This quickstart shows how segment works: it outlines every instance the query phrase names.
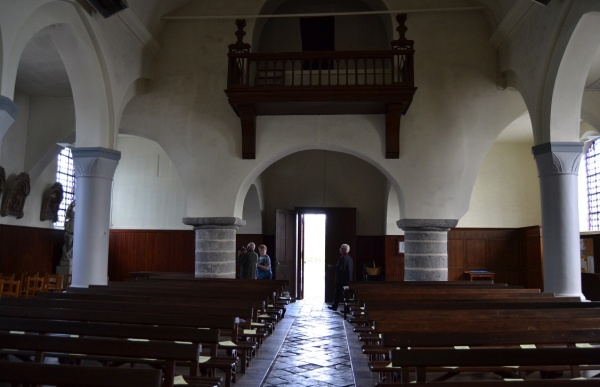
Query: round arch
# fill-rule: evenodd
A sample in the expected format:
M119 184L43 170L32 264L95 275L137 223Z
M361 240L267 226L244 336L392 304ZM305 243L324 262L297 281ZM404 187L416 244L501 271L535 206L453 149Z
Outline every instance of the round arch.
M10 97L14 97L16 77L20 59L24 49L31 39L40 31L47 28L60 54L68 74L72 89L76 115L77 147L98 146L112 148L114 144L111 134L114 130L113 118L114 114L109 102L107 82L104 70L105 66L98 52L98 42L90 32L91 28L77 10L77 5L61 1L54 1L42 5L34 10L22 25L15 38L12 50L8 56L4 70L0 93ZM90 90L96 91L91 94Z
M378 170L389 183L390 187L394 189L398 198L398 205L402 214L404 203L401 187L397 181L386 169L383 165L365 155L354 150L336 145L317 143L307 143L295 147L291 147L277 154L275 154L258 165L248 174L240 186L236 198L234 212L234 216L242 218L245 198L251 186L267 168L284 158L295 153L311 150L320 150L336 152L353 156Z
M549 128L547 133L542 133L541 143L550 142L568 142L579 141L579 122L581 115L582 101L586 78L589 72L592 61L600 45L600 31L597 27L600 23L600 12L592 12L583 15L576 24L563 52L560 58L554 58L555 66L555 81L553 81L553 72L549 71L549 85L546 89L546 99L552 101L543 108L550 113L542 116L542 128ZM549 123L543 121L549 119Z

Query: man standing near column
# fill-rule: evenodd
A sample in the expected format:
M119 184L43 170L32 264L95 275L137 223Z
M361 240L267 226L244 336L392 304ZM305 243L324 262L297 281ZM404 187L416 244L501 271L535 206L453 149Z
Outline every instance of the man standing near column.
M256 279L256 271L258 256L255 252L255 243L251 242L247 246L246 252L241 256L240 261L240 279Z
M329 269L334 269L335 273L335 283L333 303L328 308L332 310L337 311L338 306L343 297L343 287L349 285L352 278L353 259L349 256L350 246L344 243L339 250L341 254L336 265L328 265Z

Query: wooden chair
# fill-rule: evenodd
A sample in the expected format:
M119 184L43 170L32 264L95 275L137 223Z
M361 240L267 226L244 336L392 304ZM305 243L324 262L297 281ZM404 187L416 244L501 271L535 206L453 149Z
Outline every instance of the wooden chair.
M27 277L25 293L25 298L31 297L35 297L38 292L43 292L45 284L45 278L37 275Z
M44 291L57 292L61 292L63 289L63 282L64 278L63 275L59 274L47 273L45 277L44 286Z
M0 280L0 296L5 297L19 297L20 295L21 281L12 279L14 280Z
M21 272L20 277L21 287L20 292L21 290L21 296L24 297L26 292L26 286L28 277L33 276L38 276L40 272L28 272L24 271L26 272Z

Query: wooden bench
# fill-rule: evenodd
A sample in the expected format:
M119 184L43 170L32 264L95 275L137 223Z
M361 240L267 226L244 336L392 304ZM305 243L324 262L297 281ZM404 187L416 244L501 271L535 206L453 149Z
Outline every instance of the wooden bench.
M254 308L239 302L227 302L223 305L215 305L214 301L202 300L193 300L184 303L180 303L168 298L146 298L142 300L125 300L118 296L109 298L105 297L99 300L71 299L62 299L63 296L52 297L48 296L43 298L15 300L6 300L0 301L1 305L32 306L50 308L79 309L151 313L156 312L170 314L200 315L204 318L210 316L230 317L235 315L240 317L240 328L238 332L228 332L234 342L242 341L237 346L239 350L254 352L272 330L271 324L257 323L258 317L254 313ZM255 344L249 345L243 341L250 341ZM239 304L234 307L229 304Z
M163 386L169 387L174 386L176 362L180 361L188 363L196 361L200 355L198 347L191 343L179 343L163 341L134 341L99 338L87 338L60 336L25 334L15 334L0 332L1 353L5 355L11 355L16 351L31 351L34 355L36 362L42 362L47 354L58 357L64 356L69 357L78 356L73 354L90 356L97 360L110 361L114 360L132 363L149 363L151 359L155 359L152 363L160 363L163 370Z
M476 302L453 302L442 301L430 304L404 303L393 304L391 308L385 304L382 309L373 309L369 303L368 311L359 317L355 331L365 335L375 331L375 321L414 319L421 319L425 320L429 318L448 320L454 320L461 318L474 319L488 317L513 317L517 314L519 318L526 317L546 317L550 314L555 317L563 315L569 317L581 316L590 317L597 316L600 311L600 303L575 302L565 302L548 303L542 302L524 303L498 303Z
M137 286L132 287L92 285L88 288L71 288L67 289L67 293L110 295L135 296L170 297L175 297L183 299L201 299L226 302L228 300L245 300L249 302L259 301L262 305L262 310L269 311L269 305L273 305L273 294L269 295L254 293L240 289L216 289L212 288L198 289L187 287L167 287L161 288ZM277 311L272 310L282 318L285 316L285 306L277 306Z
M141 311L147 309L147 305L156 305L154 310L163 313L192 313L239 316L241 325L248 329L255 329L266 332L260 337L264 337L274 331L279 318L270 314L266 315L260 312L264 306L261 302L235 299L194 299L186 298L182 300L174 297L164 296L109 294L96 294L92 292L76 293L47 293L39 294L35 300L45 300L66 301L64 305L71 305L76 308L80 305L93 309L95 304L103 305L108 303L112 304L134 304L126 310ZM31 301L41 306L42 301ZM126 308L118 305L115 308Z
M381 310L387 310L391 311L409 309L455 309L464 307L484 309L505 307L526 309L537 305L536 307L553 308L567 307L568 303L572 304L572 307L581 307L582 304L590 304L581 302L580 297L552 297L545 293L539 297L513 297L515 296L501 297L494 296L486 297L467 298L461 297L453 298L449 297L445 298L421 298L417 296L411 299L406 298L392 299L386 299L382 300L378 299L368 300L360 304L349 309L346 318L353 324L358 327L357 331L361 331L361 327L370 325L370 320L368 316L368 311ZM591 304L587 307L595 307L600 304Z
M6 305L0 302L0 316L46 319L58 319L62 320L133 324L201 328L212 328L234 332L238 331L239 318L222 316L207 316L184 314L175 315L171 314L116 311L104 310L54 308L34 307L11 305ZM245 372L251 353L257 346L253 343L240 343L233 341L219 342L220 347L228 350L233 357L239 350L241 367L241 373Z
M375 334L368 337L360 337L368 344L362 349L374 359L384 359L391 348L400 347L400 335L411 336L411 349L432 345L431 340L440 339L434 346L442 347L451 344L455 346L471 346L476 344L482 346L501 346L525 344L542 345L554 344L573 345L578 342L587 343L597 343L600 324L600 316L588 317L579 310L569 309L564 311L577 311L571 316L561 312L559 316L552 316L556 309L548 309L545 314L534 316L507 315L484 318L472 319L467 316L454 318L440 317L407 318L402 320L375 320ZM377 360L370 363L371 370L389 378L390 373L399 371L388 368L389 360ZM597 315L597 309L583 309L584 312L592 312Z
M389 366L390 352L397 349L420 348L491 347L518 347L523 345L528 346L552 346L571 347L581 344L595 344L600 343L600 328L566 330L510 331L497 332L488 330L482 330L466 332L444 332L440 331L428 332L388 332L381 335L380 340L381 344L377 346L367 346L363 349L368 355L373 356L371 370L375 372L384 373L391 371L387 368ZM449 371L445 378L455 375L455 371Z
M530 380L517 381L518 387L576 387L580 386L584 387L591 386L600 386L600 380L592 379L547 379L537 380L534 379ZM490 387L490 381L471 381L467 382L443 382L444 387ZM406 386L405 383L386 383L376 383L375 387L395 387ZM508 385L509 386L514 387L514 381L493 381L491 385L499 387ZM409 387L431 387L431 383L411 383Z
M0 330L17 332L44 334L65 334L83 337L87 336L126 339L155 340L174 342L188 342L196 345L200 353L205 345L209 350L209 356L202 356L191 362L189 376L198 376L198 371L202 370L203 375L214 374L209 370L220 369L225 375L225 385L229 386L234 379L235 361L228 357L217 357L217 349L220 338L219 329L201 329L180 327L106 323L57 320L51 319L37 319L2 317L0 321Z
M80 387L84 385L88 387L114 387L133 386L160 387L162 383L162 374L160 370L150 369L109 368L105 367L61 365L34 363L0 362L0 382L17 384L18 383L53 385L68 387Z
M547 366L567 366L577 370L580 365L600 365L600 348L566 348L494 348L452 349L447 348L429 349L391 350L392 367L407 368L415 368L416 382L427 383L428 369L448 366L461 368L472 367L475 373L479 367L485 370L510 366L511 367L543 368ZM578 372L574 371L574 377L579 377ZM406 384L409 380L401 380Z

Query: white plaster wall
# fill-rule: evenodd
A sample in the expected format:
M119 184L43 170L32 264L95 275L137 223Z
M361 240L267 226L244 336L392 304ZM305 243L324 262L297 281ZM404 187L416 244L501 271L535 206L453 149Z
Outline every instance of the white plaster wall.
M520 143L499 142L494 144L483 163L476 181L471 200L469 210L456 227L523 227L541 224L541 209L539 183L536 164L531 153L532 144Z
M246 196L244 203L243 220L246 220L246 225L240 228L237 233L240 234L263 234L262 215L259 196L256 186L252 185Z
M111 213L111 228L118 229L191 229L183 224L185 196L181 180L173 164L164 151L156 142L138 137L128 136L119 136L118 149L122 154L114 176L112 208Z
M385 228L385 235L404 235L404 231L397 226L397 222L400 218L400 212L398 204L398 199L396 191L390 187L389 193L387 199L386 223Z
M15 104L19 107L15 121L8 129L2 141L2 150L0 160L0 165L4 168L7 177L12 173L17 174L24 171L24 163L27 141L29 114L30 97L20 93L15 93L14 100Z
M399 160L388 160L383 157L384 116L260 116L257 120L257 156L255 160L241 160L240 123L222 91L226 84L226 46L233 42L234 24L232 20L203 20L199 22L169 22L159 40L162 48L148 93L131 100L124 114L122 128L155 140L160 143L179 170L187 196L186 216L242 216L243 202L249 187L266 168L283 157L301 150L322 149L348 153L368 162L384 173L394 187L402 190L400 208L405 217L421 219L460 219L468 209L470 194L481 162L495 138L509 121L493 120L489 117L522 114L522 104L518 94L498 89L496 83L496 55L488 40L490 34L487 19L476 12L452 13L451 19L442 13L410 14L407 37L415 40L417 95L402 123ZM247 11L251 3L231 2L223 12ZM249 42L254 21L249 20L246 30ZM192 10L200 5L190 4ZM430 27L436 25L435 34Z
M35 96L30 98L30 104L28 126L28 132L24 165L27 171L31 170L40 159L49 152L53 150L51 158L56 158L56 143L61 142L65 142L65 139L74 135L75 129L75 117L74 106L72 97L57 97Z

